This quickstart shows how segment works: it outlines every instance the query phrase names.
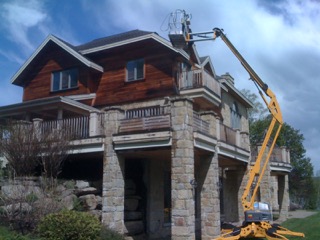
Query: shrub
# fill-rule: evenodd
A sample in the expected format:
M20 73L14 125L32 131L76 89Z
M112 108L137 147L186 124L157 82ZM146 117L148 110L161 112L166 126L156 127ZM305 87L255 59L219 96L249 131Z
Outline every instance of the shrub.
M40 236L48 240L62 240L66 239L71 240L94 240L99 239L101 229L101 225L98 219L94 216L88 213L64 210L60 212L47 215L40 223L38 226L38 232Z

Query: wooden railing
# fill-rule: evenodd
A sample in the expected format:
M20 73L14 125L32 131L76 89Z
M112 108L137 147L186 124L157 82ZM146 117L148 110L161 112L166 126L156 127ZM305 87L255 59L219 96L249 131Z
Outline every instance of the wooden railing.
M44 121L40 121L38 125L42 134L48 133L57 129L65 131L66 135L73 140L80 139L85 139L91 137L99 136L103 135L104 125L104 113L97 113L91 116L95 117L85 116L70 118L59 120ZM91 121L95 121L94 123Z
M162 115L160 116L144 117L140 118L124 119L120 121L119 133L128 132L133 132L151 130L157 130L161 129L170 128L170 115Z
M220 83L212 76L204 70L199 70L187 71L183 71L179 79L179 88L180 90L194 88L206 87L218 96L220 97L221 95L221 90Z
M236 135L236 131L233 129L225 125L221 124L220 125L220 140L231 145L237 146Z
M193 127L194 131L198 131L203 133L207 133L207 135L210 131L210 127L209 123L201 119L200 115L196 112L194 112L193 115Z
M44 134L55 130L56 129L61 129L66 132L67 136L74 140L75 139L84 139L89 137L89 117L87 116L83 116L81 117L71 118L59 120L44 121L40 123L41 133Z
M147 117L164 115L165 113L165 108L162 106L154 106L150 107L140 108L130 109L125 111L125 117L126 119L141 118Z
M271 164L274 163L286 163L290 164L290 156L288 150L288 149L281 147L274 147L273 151L272 152L269 160ZM258 152L258 147L252 147L251 150L251 155L253 162L257 158Z

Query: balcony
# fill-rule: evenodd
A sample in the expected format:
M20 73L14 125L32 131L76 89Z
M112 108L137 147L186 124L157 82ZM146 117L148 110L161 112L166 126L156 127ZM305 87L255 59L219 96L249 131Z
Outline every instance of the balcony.
M179 77L178 82L180 93L182 95L188 96L198 101L200 105L210 106L210 104L218 105L221 101L221 89L220 82L218 81L212 76L204 70L198 69L199 70L187 71L183 71Z
M126 110L123 119L120 120L116 132L113 136L113 140L117 149L127 149L136 148L143 145L152 147L171 146L172 133L171 112L170 104L165 106L156 106L132 109ZM29 121L29 124L34 126L39 129L39 134L45 134L58 129L63 129L72 140L72 144L77 145L78 152L92 150L95 144L96 148L102 150L105 128L105 120L104 113L91 112L89 116L83 116L58 120L52 120L48 121L40 119L33 119L33 123ZM240 152L245 159L249 149L246 145L241 132L233 129L224 125L213 116L209 117L198 112L193 112L193 126L195 146L201 148L211 151L215 151L215 147L219 141L220 153L228 152L229 156ZM80 150L87 147L87 150Z
M168 130L171 126L170 121L170 115L165 112L165 107L155 106L153 107L142 108L127 110L125 114L125 119L120 121L119 133L137 132L150 131L159 131L164 129Z
M70 136L71 140L76 140L85 139L89 138L102 136L104 133L104 121L103 114L91 113L91 116L84 116L72 118L63 119L59 120L43 121L40 119L35 119L33 120L40 129L40 132L44 134L55 130L56 129L63 129L67 132L67 136Z
M127 110L125 113L125 118L120 121L118 133L113 138L117 149L125 149L143 147L143 148L147 147L172 146L170 141L172 132L171 119L171 111L170 106L153 106L155 107L140 108ZM209 151L216 151L215 146L219 143L221 154L228 153L228 156L238 155L238 159L243 159L243 161L248 161L250 155L249 150L249 145L247 139L248 136L240 132L240 130L235 130L221 123L214 116L208 117L204 117L198 112L193 111L193 120L194 142L195 146Z
M290 161L290 154L289 150L285 147L279 147L275 146L271 154L269 161L271 171L276 172L290 172L292 168ZM251 155L254 162L257 157L259 147L253 147L252 150Z

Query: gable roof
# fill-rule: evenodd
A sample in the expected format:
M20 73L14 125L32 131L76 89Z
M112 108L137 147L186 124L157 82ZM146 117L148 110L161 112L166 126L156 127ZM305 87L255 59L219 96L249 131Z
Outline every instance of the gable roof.
M56 44L67 52L73 56L85 65L98 71L103 72L103 67L93 62L76 51L74 47L73 46L58 38L53 35L49 35L36 50L31 56L22 66L15 74L11 79L11 83L17 85L21 85L23 76L23 73L28 70L28 67L32 61L34 61L37 55L46 47L49 42L52 42Z
M64 41L53 35L49 35L41 44L26 62L22 66L15 74L11 79L11 83L22 87L24 77L28 70L32 62L34 62L39 53L44 50L49 43L53 43L57 45L77 59L82 63L88 67L96 70L100 72L104 71L103 67L95 63L84 55L88 54L101 51L115 47L140 41L148 39L152 39L162 44L167 47L171 50L179 54L188 59L189 57L187 53L183 50L175 48L172 45L169 41L159 36L158 33L139 30L133 30L131 31L122 33L98 39L89 42L78 46L74 46Z
M84 55L105 50L108 49L145 40L148 39L152 39L164 45L173 51L181 55L186 58L189 58L188 54L183 50L175 48L172 45L169 41L165 39L160 36L155 32L144 31L136 29L131 31L126 32L110 36L94 40L85 44L75 47L75 49Z
M140 30L136 29L138 30L133 30L131 31L113 35L97 39L93 40L89 42L75 47L76 50L82 52L88 51L90 49L94 49L103 46L113 44L118 42L122 42L126 40L130 40L130 39L144 36L150 34L154 33L152 32L144 31Z
M216 77L215 69L214 69L210 56L204 56L199 58L201 63L201 66L204 67L207 65L209 66L209 69L211 69L213 76Z

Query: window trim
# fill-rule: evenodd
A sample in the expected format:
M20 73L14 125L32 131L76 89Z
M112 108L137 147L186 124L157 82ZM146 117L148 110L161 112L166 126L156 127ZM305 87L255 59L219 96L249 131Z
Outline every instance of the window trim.
M64 91L72 89L78 88L79 76L79 72L78 68L68 68L70 69L66 69L57 71L53 71L51 74L51 92L55 92ZM56 74L59 73L59 77L58 82L59 80L59 85L58 89L54 89L55 74ZM66 88L63 88L64 83L63 78L63 73L68 73L68 83ZM71 75L70 72L74 72L76 77L75 77L76 82L73 87L72 82L73 84L73 82L70 76Z
M143 58L140 58L132 60L126 62L126 68L125 66L126 76L126 82L132 82L141 80L145 79L145 59ZM130 63L134 64L133 69L133 75L134 75L132 79L129 79L129 73L128 66ZM141 63L142 61L142 77L140 77L138 76L139 70L138 72L139 63Z

